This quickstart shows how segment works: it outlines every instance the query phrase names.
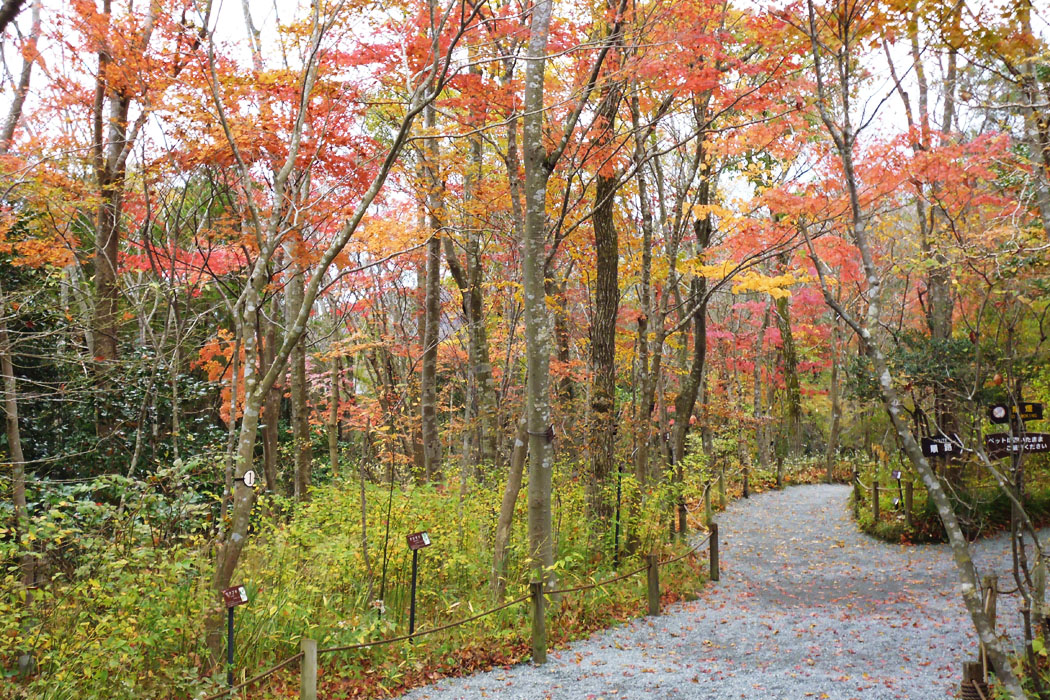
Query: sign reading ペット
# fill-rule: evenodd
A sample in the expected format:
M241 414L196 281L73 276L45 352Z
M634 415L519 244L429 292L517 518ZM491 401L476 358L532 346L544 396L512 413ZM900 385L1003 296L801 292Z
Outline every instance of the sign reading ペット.
M998 458L1021 453L1033 453L1050 452L1050 435L1041 433L1029 433L1022 435L1012 435L1005 433L997 433L984 436L986 450L990 458Z

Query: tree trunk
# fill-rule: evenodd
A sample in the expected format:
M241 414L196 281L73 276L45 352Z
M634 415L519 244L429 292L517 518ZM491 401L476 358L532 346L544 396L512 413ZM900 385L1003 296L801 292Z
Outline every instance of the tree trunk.
M440 478L442 453L437 420L437 359L440 304L440 274L441 240L434 229L427 247L425 309L425 329L423 340L420 411L421 409L423 450L426 480L430 481ZM436 224L432 217L431 225Z
M834 465L837 457L841 423L841 411L839 381L839 341L840 331L838 319L832 326L831 345L830 351L831 355L830 388L831 416L829 435L826 453L826 483L832 483L834 479Z
M275 383L274 387L266 394L262 417L264 422L262 433L263 438L264 470L267 491L278 493L278 477L277 464L281 392L279 384ZM278 296L274 295L271 305L270 319L261 314L260 318L265 328L262 367L269 367L273 364L277 338L277 323L271 319L275 319L280 310Z
M443 184L437 171L439 154L436 138L432 137L426 140L426 158L423 165L426 185L428 189L426 200L428 213L427 218L431 237L426 246L426 252L421 374L421 397L420 404L425 477L429 482L440 477L442 452L437 419L437 363L440 315L440 283L441 239L444 224L443 207ZM436 127L436 109L429 104L424 111L425 128L432 133Z
M7 313L10 306L0 290L0 371L2 375L4 393L3 402L5 414L6 435L11 466L11 481L16 543L20 552L20 565L23 585L27 590L24 604L28 605L31 594L27 591L33 585L33 556L27 551L23 551L26 546L29 521L26 493L25 474L25 460L22 448L19 423L17 383L15 378L12 358L13 352L7 326Z
M781 348L781 367L784 378L788 417L787 434L791 455L798 455L801 450L802 415L800 382L798 372L798 358L791 327L790 305L788 297L781 297L776 300L776 318L782 341ZM782 268L786 268L786 256L781 256Z
M521 487L528 446L527 420L522 416L517 425L509 466L508 477L501 503L495 535L493 564L491 580L491 586L494 598L497 603L502 602L506 586L506 549L509 542L513 521L514 510Z
M764 342L766 330L770 319L770 310L767 304L756 345L756 351L753 369L753 415L756 422L756 451L760 470L764 472L769 468L770 458L768 447L767 428L764 418L762 399L762 359L764 355Z
M674 460L679 463L684 456L686 436L689 430L689 421L695 405L703 375L707 348L706 337L707 315L707 286L705 277L697 277L692 281L689 306L694 308L693 319L694 331L692 359L689 372L684 379L675 402L675 422L672 441ZM713 231L711 217L709 215L694 222L697 245L696 257L701 260L710 242ZM705 180L701 187L705 190L698 199L700 204L705 205L710 203L710 184Z
M337 479L340 465L339 435L340 381L341 364L339 356L334 355L331 359L331 381L329 403L328 430L328 443L330 466L332 477Z
M529 478L528 482L529 548L532 582L550 580L549 567L553 565L553 548L551 510L551 475L553 463L553 440L549 391L549 367L551 352L551 329L545 291L546 224L546 192L553 164L549 162L543 132L545 64L553 0L540 0L533 5L524 90L523 123L525 226L522 246L527 377L526 381Z
M306 338L304 333L299 336L292 349L290 360L291 367L290 390L292 434L295 466L294 497L299 501L308 500L311 481L312 449L309 422L309 408L307 398L308 389L306 375ZM295 251L288 251L288 256L292 261L292 277L287 281L285 306L286 316L286 326L291 326L293 321L299 314L304 302L304 278L305 272L295 258Z
M16 129L21 116L25 100L29 90L32 71L37 59L36 53L38 40L41 32L41 12L42 0L35 0L32 7L31 28L22 51L23 57L23 65L10 107L0 135L0 154L7 154L12 146ZM17 0L6 0L2 7L17 6L22 3ZM4 29L0 21L0 33ZM0 10L1 16L4 10Z
M592 220L595 241L596 271L593 320L591 330L591 367L593 375L590 400L591 416L590 426L591 478L589 482L590 510L595 520L608 520L613 514L612 502L608 497L609 481L614 472L615 453L616 403L615 342L619 295L618 259L618 235L614 220L615 196L619 179L617 174L606 175L599 171L595 191L595 204ZM605 125L597 139L599 148L611 140L620 99L620 86L615 85L606 91L597 116Z

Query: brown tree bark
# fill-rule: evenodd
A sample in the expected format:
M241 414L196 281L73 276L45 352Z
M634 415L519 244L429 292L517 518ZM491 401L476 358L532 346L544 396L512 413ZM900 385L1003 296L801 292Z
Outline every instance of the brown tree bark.
M280 403L282 394L280 383L276 383L266 395L262 413L263 425L262 434L264 461L264 472L266 489L272 493L278 493L278 474L277 465ZM262 367L268 367L272 365L277 342L277 323L271 319L277 318L280 308L279 297L275 294L271 302L270 318L266 318L266 314L260 315L260 321L264 326L262 357Z
M509 543L515 507L521 488L528 447L528 438L527 423L524 416L518 421L509 463L508 477L501 502L495 534L492 572L490 585L496 602L502 602L506 587L506 550Z
M791 325L790 300L787 296L776 299L776 322L781 335L781 368L784 378L788 422L786 429L791 455L798 455L801 450L802 416L800 383L798 372L798 357ZM780 255L780 263L782 271L786 270L787 262L786 255Z
M608 519L613 513L612 501L606 495L614 471L615 454L616 400L615 346L616 324L619 301L619 281L618 268L619 256L618 233L614 222L615 196L619 183L619 174L599 172L596 179L595 202L592 218L595 246L596 269L592 327L590 335L592 380L590 406L591 479L589 483L589 505L593 517L600 520ZM596 140L598 148L607 147L615 128L615 119L621 96L620 86L615 84L605 90L596 117L604 125Z
M829 436L825 458L826 464L826 482L831 484L834 480L833 471L838 452L841 424L841 408L839 380L839 344L840 330L839 321L836 319L832 327L831 344L830 350L831 358L830 385L829 389L831 409Z
M338 478L340 463L340 454L339 443L340 433L339 426L341 362L338 355L333 355L330 361L331 367L330 373L331 381L329 396L328 437L328 446L331 471L333 478Z
M292 348L290 359L290 392L293 450L295 466L294 497L299 501L309 500L309 490L311 483L311 470L313 457L309 422L308 387L306 376L306 334L301 332ZM295 250L287 251L291 264L292 277L287 281L285 293L286 326L290 328L301 312L304 302L305 271L295 259Z

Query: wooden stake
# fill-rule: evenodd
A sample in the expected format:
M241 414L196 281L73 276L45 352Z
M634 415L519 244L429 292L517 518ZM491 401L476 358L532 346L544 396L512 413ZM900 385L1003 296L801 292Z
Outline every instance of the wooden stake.
M722 510L726 507L726 490L724 468L724 464L720 468L718 480L719 498L719 505Z
M656 616L660 614L660 596L659 573L659 563L657 555L653 554L647 555L647 576L648 614L651 616Z
M704 510L705 526L709 528L713 520L713 515L711 490L712 484L709 483L704 494Z
M709 577L711 581L719 581L720 574L719 559L719 531L717 522L713 522L710 527L709 553L710 565L710 575Z
M544 583L540 581L531 581L530 588L532 607L532 660L534 664L539 665L545 664L547 659L547 636L545 622L545 606Z
M301 649L303 656L300 666L301 676L301 683L300 696L301 700L317 700L317 677L318 673L317 654L317 641L304 637L301 641Z
M912 514L913 496L914 486L913 481L909 480L905 482L904 505L906 523L908 527L913 527Z

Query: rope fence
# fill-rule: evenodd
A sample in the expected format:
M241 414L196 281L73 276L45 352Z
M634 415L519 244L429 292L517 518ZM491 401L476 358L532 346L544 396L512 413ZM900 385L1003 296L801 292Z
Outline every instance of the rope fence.
M228 689L213 695L208 696L203 700L218 700L240 691L271 676L280 670L302 659L304 654L301 652L282 661L276 665Z
M405 635L375 641L318 649L313 641L310 652L302 651L240 683L220 692L205 697L200 700L220 700L268 678L280 670L294 663L305 661L303 665L312 668L313 686L312 695L306 690L307 682L303 684L304 692L302 697L311 700L316 699L316 660L319 655L376 647L414 639L461 626L530 600L533 594L530 593L469 617L443 625ZM709 545L712 580L718 580L718 524L712 524L710 533L682 554L663 561L656 561L615 577L574 587L544 591L544 596L562 595L605 587L627 579L648 570L652 577L655 569L675 563L696 554L705 544ZM654 602L650 599L650 612ZM650 580L650 592L654 581Z
M432 634L463 625L482 618L530 599L530 595L525 595L511 601L473 616L440 626L410 634L387 639L350 645L339 646L318 650L318 654L323 654L354 650L394 643Z

